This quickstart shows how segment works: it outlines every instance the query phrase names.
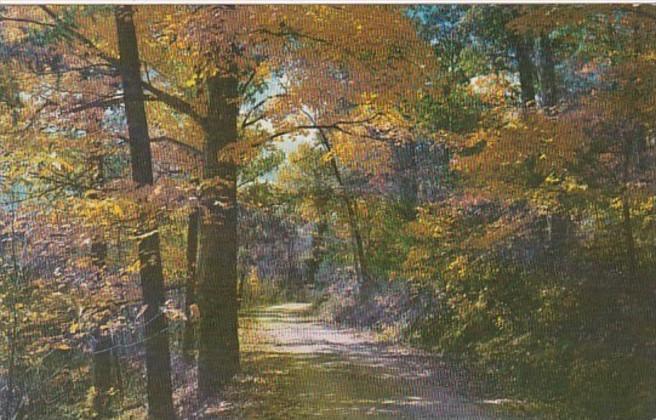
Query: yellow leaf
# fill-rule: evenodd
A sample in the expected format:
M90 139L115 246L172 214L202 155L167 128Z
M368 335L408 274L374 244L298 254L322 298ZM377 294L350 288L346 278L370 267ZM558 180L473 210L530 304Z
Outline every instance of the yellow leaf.
M334 156L334 152L332 151L326 153L321 157L321 161L325 163L330 161Z
M116 204L114 204L113 209L115 215L120 218L123 217L124 214L120 206Z

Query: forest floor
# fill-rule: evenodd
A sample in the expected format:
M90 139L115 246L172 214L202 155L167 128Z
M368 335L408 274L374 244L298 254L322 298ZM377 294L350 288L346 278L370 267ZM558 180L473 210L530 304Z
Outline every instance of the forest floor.
M502 415L495 404L466 396L467 386L465 376L453 369L437 356L399 345L382 343L371 333L329 325L310 315L310 304L288 303L251 310L244 314L241 321L244 371L223 397L223 402L204 407L198 417L211 418L297 419L302 418L350 419L369 418L411 419L432 418L493 419L509 418Z

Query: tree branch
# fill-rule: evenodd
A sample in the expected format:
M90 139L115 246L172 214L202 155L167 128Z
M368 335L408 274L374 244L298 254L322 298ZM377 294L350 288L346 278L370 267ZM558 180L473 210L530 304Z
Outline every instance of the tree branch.
M53 28L57 28L57 25L25 18L15 18L4 16L0 16L0 21L14 22L23 23L33 24L41 26Z
M249 86L252 82L256 76L257 72L256 70L253 70L246 81L245 82L241 84L239 91L243 95L247 90Z
M347 126L363 124L371 122L381 115L377 113L370 117L359 120L345 120L337 121L331 124L316 124L298 125L288 130L276 133L270 136L269 141L301 130L331 130L336 129L351 135L349 132L344 130L341 126L345 125ZM301 111L307 115L310 115L305 111ZM310 120L314 122L314 119Z
M72 108L67 112L71 113L75 113L90 109L97 108L105 108L112 105L117 105L122 103L125 97L122 96L114 96L114 97L98 99Z
M59 16L46 5L40 5L39 8L45 12L49 16L63 29L71 36L83 44L96 52L98 56L112 65L117 68L119 67L119 60L106 54L89 39L77 31L70 25L60 19Z
M275 98L284 97L288 94L275 94L277 95L272 95L265 98L260 101L253 106L249 110L245 116L243 121L241 125L242 130L249 126L254 124L264 118L264 116L260 116L251 121L249 120L254 112L260 108L270 100Z
M199 123L204 124L205 118L194 110L190 103L176 96L166 92L156 87L149 83L142 81L142 87L154 95L155 99L165 104L173 109L190 117Z
M164 142L170 143L175 145L184 149L188 152L198 157L202 156L202 151L188 144L174 138L166 136L161 136L157 137L151 138L151 143Z
M202 151L201 151L194 147L177 139L167 136L160 136L156 137L150 138L150 142L153 143L164 142L173 144L184 149L191 154L195 156L202 156ZM129 139L124 136L120 135L117 137L126 142L129 142Z

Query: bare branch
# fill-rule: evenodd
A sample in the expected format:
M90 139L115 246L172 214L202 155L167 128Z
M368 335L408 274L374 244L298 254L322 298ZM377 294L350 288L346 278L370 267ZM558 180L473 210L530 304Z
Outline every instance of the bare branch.
M202 151L201 151L194 147L177 139L166 136L161 136L157 137L151 138L151 143L161 142L165 142L170 143L182 148L195 156L202 156Z
M247 90L249 85L251 84L255 77L257 73L257 71L255 70L253 70L246 81L241 85L240 90L239 90L241 94L244 94Z
M260 101L253 106L249 110L244 118L243 122L241 125L241 130L249 126L254 124L264 118L264 116L260 116L251 121L250 119L253 113L263 106L270 100L275 98L284 97L288 94L275 94L277 95L272 95L265 98Z
M150 138L150 142L153 143L164 142L173 144L179 147L184 149L191 154L195 156L202 156L202 151L180 140L167 136L160 136L156 137ZM130 142L128 138L122 135L118 135L117 137L126 142Z
M24 23L32 24L46 27L55 28L57 27L57 25L45 22L37 21L32 19L22 18L16 18L4 16L0 16L0 21L2 21Z
M166 92L146 82L142 82L142 86L148 91L154 95L155 99L165 104L173 109L190 117L196 121L202 124L205 122L205 118L194 110L194 109L190 103L179 97Z
M124 99L123 96L115 96L108 98L103 98L92 101L75 107L67 111L70 113L75 113L90 109L97 108L105 108L113 105L117 105L122 103Z
M72 26L61 20L59 16L46 5L40 5L39 8L45 12L49 16L68 34L86 46L95 51L98 56L115 67L119 67L119 60L106 54L96 45L89 39L77 31Z
M298 125L288 130L276 133L269 137L270 140L277 138L303 130L331 130L336 129L347 133L352 134L344 130L341 126L347 126L358 125L368 123L373 121L381 115L379 114L374 114L373 116L358 120L345 120L337 121L331 124L315 124ZM305 111L301 111L307 115L310 115ZM311 121L315 121L313 118Z

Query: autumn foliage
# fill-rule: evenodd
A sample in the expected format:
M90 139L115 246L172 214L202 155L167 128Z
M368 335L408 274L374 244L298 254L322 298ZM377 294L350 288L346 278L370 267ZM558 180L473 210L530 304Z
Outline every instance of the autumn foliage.
M517 413L560 418L648 418L656 413L655 223L656 11L648 5L366 5L158 5L133 7L62 5L54 6L0 6L0 418L168 417L200 415L202 399L212 401L242 368L237 330L239 309L281 299L310 299L333 320L377 329L384 336L427 348L468 369L481 396L504 400ZM174 408L161 415L153 410L152 364L146 381L142 373L155 353L172 362L160 374L172 379ZM125 26L134 28L132 85L126 84ZM130 114L136 103L145 111L138 131ZM134 150L138 141L153 163L149 168ZM162 280L149 290L153 266Z

